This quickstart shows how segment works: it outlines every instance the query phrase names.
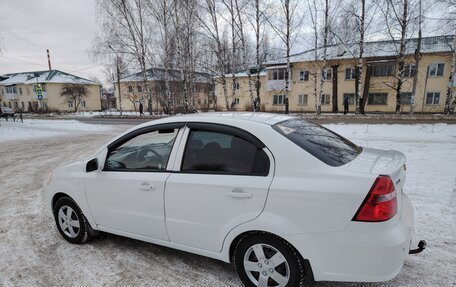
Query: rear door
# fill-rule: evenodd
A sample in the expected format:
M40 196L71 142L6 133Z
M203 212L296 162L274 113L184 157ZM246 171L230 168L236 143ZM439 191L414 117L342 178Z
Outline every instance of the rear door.
M214 124L189 123L184 133L174 170L166 182L165 197L166 225L169 237L172 242L210 251L221 251L223 241L228 232L238 225L256 218L263 210L266 200L269 187L273 178L274 164L273 158L268 149L255 137L243 130L237 128Z

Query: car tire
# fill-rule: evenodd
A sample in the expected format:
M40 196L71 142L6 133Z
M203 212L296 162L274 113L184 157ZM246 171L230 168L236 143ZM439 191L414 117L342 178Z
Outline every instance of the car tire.
M54 207L54 216L57 227L61 235L69 242L75 244L82 244L87 242L91 238L90 233L90 227L88 222L81 210L74 200L68 197L64 197L59 199L56 203Z
M303 261L297 251L288 242L277 236L267 233L261 233L256 233L247 235L240 240L235 249L234 254L235 268L242 282L248 287L285 286L289 287L296 286L300 286L305 284L305 273Z

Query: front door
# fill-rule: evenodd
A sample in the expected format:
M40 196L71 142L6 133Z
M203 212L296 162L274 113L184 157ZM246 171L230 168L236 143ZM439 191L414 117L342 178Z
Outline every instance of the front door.
M238 225L254 219L260 214L264 207L269 187L272 181L274 164L272 157L263 144L246 132L236 128L230 128L213 124L195 124L189 123L185 134L188 134L187 140L179 168L172 173L166 182L165 203L167 231L172 242L201 249L218 252L222 249L222 244L228 232Z
M165 226L164 213L164 190L166 179L171 175L167 167L179 129L178 127L162 127L133 132L109 147L105 165L102 171L87 174L85 185L88 203L92 215L96 223L103 228L112 232L120 231L162 240L168 240Z

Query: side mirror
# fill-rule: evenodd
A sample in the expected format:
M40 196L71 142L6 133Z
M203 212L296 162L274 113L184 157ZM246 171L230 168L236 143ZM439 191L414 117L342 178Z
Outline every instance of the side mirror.
M98 169L98 162L97 158L95 158L87 162L86 167L86 172L89 172L94 171Z

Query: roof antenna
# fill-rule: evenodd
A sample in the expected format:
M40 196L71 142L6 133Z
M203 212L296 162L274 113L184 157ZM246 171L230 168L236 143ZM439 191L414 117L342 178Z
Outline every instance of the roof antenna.
M50 56L49 49L45 50L47 51L48 64L49 70L52 70L51 65Z

